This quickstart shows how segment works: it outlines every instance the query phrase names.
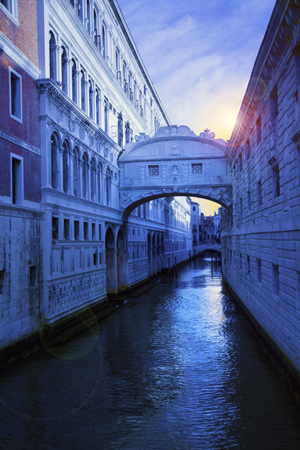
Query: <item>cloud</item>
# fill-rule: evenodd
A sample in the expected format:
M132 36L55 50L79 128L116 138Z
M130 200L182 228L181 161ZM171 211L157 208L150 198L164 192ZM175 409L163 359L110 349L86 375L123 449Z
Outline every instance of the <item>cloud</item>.
M237 114L256 56L275 2L274 0L249 0L245 3L238 0L220 0L216 1L194 0L188 2L165 0L154 0L150 3L139 0L120 0L119 3L152 80L155 84L171 122L177 124L186 124L199 134L204 128L213 126L218 137L230 138L231 129L226 130L221 124L222 120L215 121L221 109L225 111L223 116Z

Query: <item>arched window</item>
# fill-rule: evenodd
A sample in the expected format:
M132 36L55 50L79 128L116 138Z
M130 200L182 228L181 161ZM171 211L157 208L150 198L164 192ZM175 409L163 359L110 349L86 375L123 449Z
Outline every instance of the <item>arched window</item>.
M75 196L79 196L79 152L77 148L78 147L75 147L73 153L73 174L74 190L74 194Z
M83 159L82 176L83 196L85 198L87 198L87 189L88 171L88 158L86 153L84 153L83 155Z
M51 79L56 80L56 43L54 35L50 30L49 41L49 66L50 78L53 78Z
M72 100L75 102L77 102L77 84L76 75L77 71L76 67L76 63L74 59L72 59Z
M94 34L94 42L96 46L100 49L100 36L98 36L97 18L97 13L95 7L94 10L93 18Z
M91 28L90 19L91 21L90 14L90 2L91 1L87 0L87 30L90 34Z
M57 136L55 132L51 137L51 184L52 188L57 189L58 185L58 153L59 141Z
M96 200L95 196L96 180L96 169L95 162L94 158L92 158L91 163L90 184L91 188L91 200L94 201Z
M98 89L96 89L96 122L100 127L100 114L101 102L100 93Z
M126 76L126 64L124 60L123 65L123 87L125 92L127 92L128 88L128 86Z
M83 20L83 0L78 0L78 15L80 18L82 22Z
M84 112L85 110L85 79L83 69L81 72L81 107Z
M109 103L107 99L105 99L105 105L104 109L105 115L105 127L104 131L108 134L108 123L109 107Z
M93 94L92 83L93 82L89 81L89 115L92 120L93 117Z
M100 205L101 202L101 181L102 167L100 162L99 161L97 168L97 192L98 196L97 200Z
M105 33L105 29L103 25L102 27L102 54L105 59L106 57L106 46Z
M110 193L111 183L110 172L109 167L106 172L106 203L108 207L110 204Z
M67 68L68 60L66 50L63 46L62 48L61 63L62 81L62 89L66 94L67 92Z
M67 141L64 141L63 146L63 188L64 192L68 192L68 183L69 179L68 170L68 161L69 145Z

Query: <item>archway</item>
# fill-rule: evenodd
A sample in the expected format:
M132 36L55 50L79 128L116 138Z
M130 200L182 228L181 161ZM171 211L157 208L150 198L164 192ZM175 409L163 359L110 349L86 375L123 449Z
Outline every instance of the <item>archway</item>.
M125 245L123 233L120 229L117 238L117 292L121 292L126 290L126 274L125 253Z
M116 293L117 278L116 276L117 272L116 268L115 247L115 242L114 235L111 229L112 228L108 228L106 234L105 240L106 258L106 289L107 293Z

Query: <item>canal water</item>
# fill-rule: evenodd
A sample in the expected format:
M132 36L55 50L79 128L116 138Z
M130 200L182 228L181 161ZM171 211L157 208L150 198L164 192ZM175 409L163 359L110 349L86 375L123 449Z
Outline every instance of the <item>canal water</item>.
M210 260L199 259L180 271L175 279L163 278L157 285L137 298L131 299L113 314L64 346L46 349L9 367L0 374L0 449L18 450L53 449L86 450L118 449L122 450L167 449L256 449L300 449L300 409L279 375L256 341L244 318L221 285L221 273L215 269L212 276Z

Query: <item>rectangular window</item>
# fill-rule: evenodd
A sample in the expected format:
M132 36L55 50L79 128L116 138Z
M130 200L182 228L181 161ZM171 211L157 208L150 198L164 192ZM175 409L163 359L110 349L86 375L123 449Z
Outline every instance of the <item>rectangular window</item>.
M96 230L95 232L96 228L95 223L92 223L92 239L95 240L96 240L96 235L95 237L96 232Z
M278 265L272 264L272 283L273 293L278 294L279 292L279 269Z
M5 271L3 270L1 270L0 273L0 294L4 294L4 278L5 280L4 275Z
M22 122L22 77L16 72L13 69L9 68L10 75L9 76L9 85L10 107L10 116L17 121Z
M65 240L69 240L69 221L68 219L64 219L64 238Z
M248 210L251 210L251 202L250 191L247 191L247 198L248 206Z
M88 222L84 222L84 240L88 240Z
M58 238L58 231L59 219L57 217L53 217L52 215L52 238L53 240L57 240Z
M99 263L101 266L102 262L102 255L103 254L99 253Z
M11 183L12 203L15 204L22 204L23 196L23 182L22 165L23 161L21 157L11 156Z
M96 266L97 264L97 253L95 253L97 252L93 253L93 265Z
M0 3L10 12L12 12L12 0L0 0Z
M203 164L201 163L197 163L199 164L191 164L192 170L192 175L199 175L203 173Z
M99 241L101 241L101 224L99 224Z
M256 122L256 134L257 142L258 144L261 140L261 117L259 117Z
M277 166L272 169L272 174L273 192L273 197L275 198L279 196L280 194L279 176L279 167L280 166L276 165Z
M257 203L258 205L262 205L262 185L261 180L257 182Z
M36 286L36 266L32 266L28 269L30 269L30 286Z
M148 172L150 177L160 176L159 175L159 165L149 165L148 168Z
M270 110L271 120L272 124L274 124L278 115L278 96L277 85L276 85L273 90L270 97Z
M257 259L257 281L260 282L261 282L261 259Z
M74 224L74 236L75 240L79 240L79 237L80 225L79 221L76 221L75 219Z

